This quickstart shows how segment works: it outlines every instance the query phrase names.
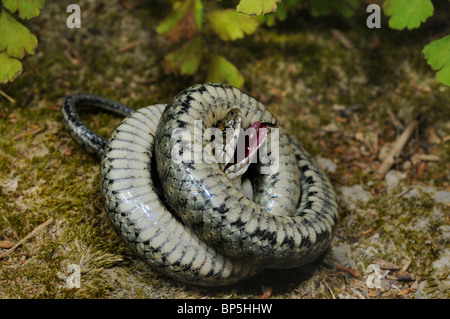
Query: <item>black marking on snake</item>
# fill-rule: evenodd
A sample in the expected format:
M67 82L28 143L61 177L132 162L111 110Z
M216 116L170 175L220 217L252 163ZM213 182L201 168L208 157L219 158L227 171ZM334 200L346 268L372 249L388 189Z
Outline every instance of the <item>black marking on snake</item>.
M314 203L313 201L308 201L305 206L304 209L312 209L312 207Z
M203 93L208 91L207 90L206 87L202 86L199 86L201 87L198 87L194 90L190 90L194 93L195 92ZM187 96L191 97L190 94Z
M187 113L189 111L191 107L190 102L195 99L193 98L189 95L190 96L187 96L185 100L180 103L181 105L181 110L183 113Z
M314 180L312 176L308 176L305 181L307 184L313 184L314 182Z
M329 236L327 232L325 231L321 231L316 233L316 242L321 242Z
M301 173L305 174L304 173L309 170L309 168L306 164L305 166L301 166L299 167L301 172ZM302 160L297 158L298 162L299 161Z
M261 230L259 226L249 235L251 236L255 236L260 238L260 240L265 240L267 239L272 244L276 243L276 232L271 231L264 229Z
M182 120L177 120L178 125L182 128L185 128L190 124Z
M295 241L292 237L287 235L287 237L286 235L281 244L282 245L292 245Z
M214 207L213 210L217 211L222 214L225 214L229 212L229 208L228 208L224 205L221 205Z
M231 195L230 197L229 195L225 197L224 202L228 202L231 197Z
M238 219L230 223L230 225L236 226L237 228L241 228L246 225L246 222L243 222L239 217Z

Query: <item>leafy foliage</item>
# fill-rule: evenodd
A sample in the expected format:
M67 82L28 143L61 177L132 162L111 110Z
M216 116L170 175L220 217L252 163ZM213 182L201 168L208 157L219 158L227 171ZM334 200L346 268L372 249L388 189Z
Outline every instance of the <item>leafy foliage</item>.
M237 68L226 58L210 50L205 39L211 31L222 41L234 41L255 33L261 23L271 26L275 25L277 21L285 20L290 10L297 6L308 7L313 16L324 16L336 13L349 18L361 5L361 1L357 0L239 0L236 8L215 9L213 3L199 0L173 0L173 11L161 22L157 29L158 33L165 35L173 42L186 41L165 56L164 63L166 70L184 75L191 75L198 71L203 59L208 59L208 79L213 79L239 86L243 85L244 81L243 77ZM384 12L389 18L389 27L397 30L417 28L433 15L434 9L432 0L384 0L383 5ZM434 70L438 71L436 76L437 80L450 86L450 40L446 37L428 44L424 50L425 57ZM208 7L205 11L204 5Z
M214 31L221 39L225 41L234 40L241 38L243 38L245 34L251 34L255 32L259 25L259 21L254 17L248 16L238 13L232 9L228 9L226 10L219 10L210 12L207 14L207 18L211 27Z
M386 15L390 16L389 23L390 28L394 29L401 30L405 28L410 29L418 28L420 24L426 21L429 17L433 15L434 8L431 0L386 0L384 4L384 10Z
M0 69L0 79L2 79L2 83L5 83L9 81L13 81L22 71L22 65L20 61L7 55L5 52L1 52L0 55L0 65L2 66Z
M390 16L389 25L392 29L402 30L406 28L410 30L417 28L429 18L433 15L434 7L431 0L386 0L383 6L385 14ZM434 70L438 71L436 75L436 80L450 86L450 38L448 36L430 43L424 48L423 52L428 62Z
M211 56L209 72L207 77L207 81L216 82L226 82L233 83L235 86L240 87L244 84L244 78L240 73L235 66L223 57L221 56L213 55Z
M217 38L223 41L235 41L256 32L261 23L272 26L279 20L284 20L292 8L302 5L309 7L312 16L322 16L337 13L345 17L352 16L362 3L358 0L235 0L239 4L234 8L224 8L217 5L220 0L215 2L198 0L172 0L172 10L157 27L156 31L178 45L164 57L163 65L167 71L183 75L191 75L196 73L203 61L207 59L208 73L207 78L219 80L239 87L244 84L244 78L237 68L226 58L209 48L207 39ZM21 60L28 54L34 54L38 43L37 39L18 19L29 20L39 15L45 4L45 0L0 0L0 83L12 82L22 71ZM389 27L398 30L417 28L434 14L433 0L384 0L383 5L384 12L389 18ZM433 69L437 71L436 80L450 86L450 41L448 36L429 43L423 50L426 59Z
M242 75L234 65L224 57L214 52L208 47L207 43L204 39L211 31L215 37L223 41L234 41L255 32L260 24L258 18L239 13L234 9L214 9L204 10L202 0L184 0L173 2L173 9L165 19L160 23L156 29L158 33L164 35L173 42L183 42L177 47L166 55L164 59L164 66L167 71L183 75L191 75L197 72L199 67L204 59L207 59L208 71L207 79L213 81L227 82L235 86L240 87L244 84L244 79ZM206 23L207 28L203 27Z
M441 82L449 86L450 86L450 35L432 42L425 47L423 51L426 58L433 69L438 71L436 75L436 79Z
M197 72L203 60L207 59L208 72L207 79L217 81L229 83L240 88L244 83L244 78L237 68L228 59L209 48L206 39L212 32L214 37L224 41L235 41L256 32L261 23L271 26L275 24L277 20L285 20L288 10L302 3L308 3L313 15L325 15L336 12L349 17L359 5L359 0L240 0L236 8L221 8L215 3L198 0L173 0L172 10L156 28L157 32L167 37L170 41L181 44L166 55L163 63L166 71L184 75L191 75Z
M3 0L3 6L9 10L10 12L15 13L17 10L20 18L28 20L38 16L40 14L40 10L44 8L45 0L30 0L26 1L20 0Z
M281 0L241 0L237 7L237 12L244 13L250 15L258 15L265 14L271 12L275 12L277 8L277 3L281 2Z
M34 51L37 46L37 38L24 26L16 20L5 10L0 13L0 26L2 33L0 36L0 51L5 51L8 56L21 59L25 56L25 53L34 54Z
M168 71L176 72L178 71L183 75L191 75L197 72L198 68L203 57L203 53L202 49L203 43L202 37L197 36L185 43L179 48L165 56L163 64Z
M20 61L27 54L34 54L36 48L38 43L37 38L22 24L14 18L13 14L17 12L21 19L30 19L39 15L41 9L43 9L45 0L4 0L0 2L0 55L0 83L5 83L13 81L22 71L22 65Z
M203 8L201 0L187 0L182 2L175 2L173 6L173 10L161 23L157 28L158 33L166 36L174 42L178 41L181 37L190 38L196 34L201 29L203 20Z

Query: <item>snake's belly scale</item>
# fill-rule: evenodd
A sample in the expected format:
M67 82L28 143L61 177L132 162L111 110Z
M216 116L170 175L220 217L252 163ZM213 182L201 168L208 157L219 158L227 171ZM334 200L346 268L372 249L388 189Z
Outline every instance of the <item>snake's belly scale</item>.
M241 194L216 166L203 163L185 163L177 164L167 161L174 142L171 138L171 131L180 125L185 129L193 129L193 120L203 115L203 126L212 126L215 118L231 107L240 108L244 114L244 126L256 119L274 123L276 119L263 105L247 94L235 88L222 84L209 83L192 87L179 94L168 106L158 105L137 110L122 121L112 134L101 155L101 188L106 210L117 232L138 256L146 261L155 269L180 281L198 285L211 286L227 285L249 277L264 268L289 268L309 263L325 251L331 241L338 214L335 194L327 178L307 152L282 132L280 138L280 155L286 162L286 168L292 162L299 174L297 187L301 189L300 198L289 199L271 211L260 206L271 201L261 195L258 205ZM280 189L292 189L293 173L281 170L270 182ZM74 136L77 132L68 111L63 111L66 125ZM285 209L289 200L299 205L290 213L276 212L277 208ZM162 182L166 196L162 195L157 175Z

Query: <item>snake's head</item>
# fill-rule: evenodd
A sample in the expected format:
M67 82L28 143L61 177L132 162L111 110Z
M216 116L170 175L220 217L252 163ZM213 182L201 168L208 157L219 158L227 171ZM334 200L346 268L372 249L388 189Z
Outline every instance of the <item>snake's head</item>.
M215 148L214 146L216 159L219 159L219 165L223 170L229 179L236 180L242 176L247 170L251 163L255 162L258 151L266 141L271 129L277 125L275 124L257 121L253 123L246 130L242 129L242 112L238 109L232 109L221 120L217 122L216 127L220 131L222 138L219 146L219 140L214 140Z
M224 168L224 172L231 180L235 180L241 177L248 169L251 163L255 163L258 151L265 143L270 133L270 129L276 127L276 124L259 121L252 123L246 131L240 130L239 138L235 149L234 156L227 163Z

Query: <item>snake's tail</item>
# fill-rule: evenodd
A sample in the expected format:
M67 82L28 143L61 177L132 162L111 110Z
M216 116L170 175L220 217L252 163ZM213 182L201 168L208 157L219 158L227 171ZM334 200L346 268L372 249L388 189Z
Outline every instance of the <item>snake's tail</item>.
M107 143L107 140L92 130L86 125L78 114L78 110L81 108L89 110L99 110L122 116L127 116L130 114L134 113L134 110L126 106L119 103L99 96L87 94L76 94L67 98L64 103L61 110L63 122L76 142L97 158L101 158L102 153Z

